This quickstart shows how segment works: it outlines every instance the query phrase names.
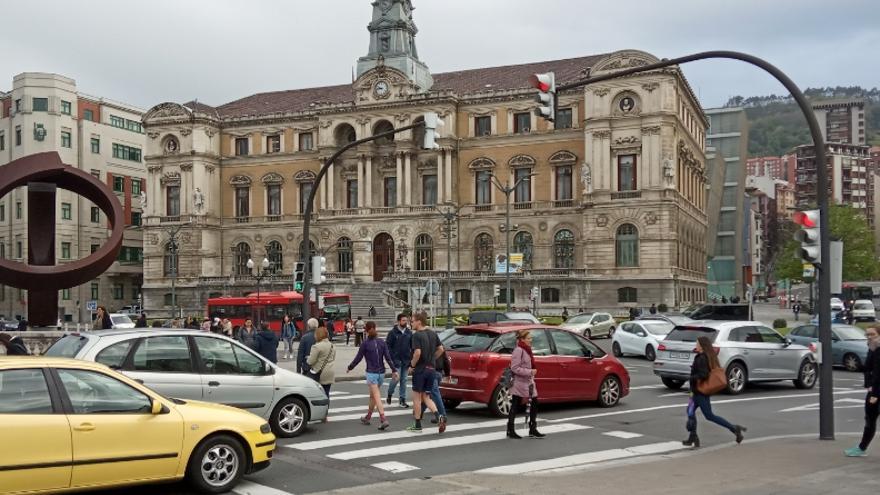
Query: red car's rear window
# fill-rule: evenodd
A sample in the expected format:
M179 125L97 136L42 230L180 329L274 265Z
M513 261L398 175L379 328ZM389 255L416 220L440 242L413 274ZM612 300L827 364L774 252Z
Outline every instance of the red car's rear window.
M483 332L470 329L457 329L454 334L447 338L443 343L445 350L469 353L482 352L488 349L491 344L499 335L497 332Z

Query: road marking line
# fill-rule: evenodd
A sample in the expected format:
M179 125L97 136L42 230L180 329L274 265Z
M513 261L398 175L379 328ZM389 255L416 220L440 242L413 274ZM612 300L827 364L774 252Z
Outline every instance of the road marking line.
M392 432L380 433L313 441L287 445L282 446L299 450L314 450L349 445L368 443L374 441L379 441L413 437L414 435L405 431L394 431ZM459 424L454 424L447 427L447 432L456 432L480 429L501 427L507 424L507 419L502 420L495 420L475 423Z
M635 433L622 431L610 431L608 432L604 432L603 435L624 439L629 439L642 437L642 434Z
M334 459L347 460L370 457L374 457L440 448L475 444L497 440L501 441L505 439L502 431L464 436L442 438L434 440L422 441L384 446L331 454L326 456ZM570 424L560 424L542 428L544 434L551 434L590 429L592 427L568 423ZM411 434L415 437L418 434Z
M339 396L331 396L331 401L349 400L354 399L364 399L369 398L369 394L349 394L351 395Z
M237 486L231 492L240 495L292 495L291 493L255 483L245 480L241 480Z
M331 407L330 414L344 413L348 412L349 413L353 411L363 411L366 415L367 404L363 405L339 408ZM455 411L464 410L469 410L484 409L485 405L472 403L469 406L464 404L460 405ZM385 404L384 409L387 417L390 411L403 410L396 405L392 406ZM373 415L378 417L378 410L376 410Z
M355 420L359 419L367 413L365 411L364 414L347 414L336 416L331 416L327 419L330 421L340 421ZM399 416L412 415L412 409L396 409L394 410L386 410L385 415L387 417ZM377 413L374 413L374 416L377 416Z
M833 409L864 408L864 400L848 398L841 398L834 401ZM819 411L819 403L814 403L781 410L777 412L814 411ZM849 404L851 405L846 405L838 406L839 403Z
M665 405L600 413L565 418L546 420L550 423L562 423L579 420L613 416L675 408L683 408L687 405L683 403L677 404ZM810 393L808 394L798 394L771 396L754 397L713 401L713 404L720 404L785 399L812 397L818 397L818 393ZM834 395L841 395L859 393L863 393L863 391L835 391Z
M642 386L630 387L630 390L637 390L656 389L660 389L667 388L663 385L644 385Z
M673 392L675 393L670 393L664 394L657 396L660 398L670 397L677 396L689 396L689 392Z
M686 449L680 442L662 442L621 449L615 449L593 452L531 462L493 467L475 471L484 474L523 474L541 472L550 472L563 469L582 468L596 463L643 455L654 454Z
M332 397L347 395L351 395L350 394L349 392L337 391L331 391L329 395Z
M373 467L384 470L388 471L395 474L405 472L421 469L418 467L395 461L372 464Z

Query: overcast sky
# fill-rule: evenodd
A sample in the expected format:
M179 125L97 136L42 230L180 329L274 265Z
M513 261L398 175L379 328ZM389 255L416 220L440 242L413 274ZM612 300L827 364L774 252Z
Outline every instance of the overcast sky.
M10 91L14 74L29 71L56 72L76 79L80 91L123 101L146 108L165 101L197 100L214 106L262 91L302 88L351 82L352 67L368 48L367 24L371 15L371 0L9 0L2 3L0 90ZM802 88L812 86L859 85L870 88L880 85L880 9L874 0L414 0L420 56L434 72L568 58L634 47L666 59L707 49L738 50L761 56L789 74ZM757 69L730 60L692 63L683 69L705 108L722 105L731 95L782 94L784 89Z

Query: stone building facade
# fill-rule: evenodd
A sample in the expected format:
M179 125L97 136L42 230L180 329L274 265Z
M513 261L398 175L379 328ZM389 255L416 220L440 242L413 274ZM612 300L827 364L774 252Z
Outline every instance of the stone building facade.
M440 150L422 151L420 131L401 132L392 139L361 145L337 159L318 188L310 244L328 259L329 287L343 291L355 284L376 284L377 290L396 291L450 275L456 307L493 304L494 284L503 285L504 276L495 272L495 255L505 252L505 197L490 179L510 186L532 173L510 195L512 253L524 254L524 271L513 275L512 304L529 307L529 288L540 287L539 308L618 308L705 300L706 290L706 182L704 146L708 121L678 67L615 80L560 95L556 127L533 115L535 91L527 86L530 74L554 70L559 84L614 70L657 62L652 54L631 50L580 58L434 74L418 58L410 1L375 2L369 53L358 61L358 78L350 85L257 94L215 108L199 103L161 103L145 113L148 205L145 222L145 307L167 310L172 301L169 289L172 274L181 307L203 309L207 296L253 291L255 281L245 264L269 259L271 275L261 280L264 288L290 287L293 264L306 249L302 236L303 208L321 165L338 147L354 140L418 122L426 111L437 112L445 125ZM449 203L461 208L452 240L447 244L437 207ZM179 228L177 253L170 251L169 235Z

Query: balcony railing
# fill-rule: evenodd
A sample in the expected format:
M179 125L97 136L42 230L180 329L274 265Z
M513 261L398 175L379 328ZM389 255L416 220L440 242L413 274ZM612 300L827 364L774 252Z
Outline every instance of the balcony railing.
M523 279L542 278L574 278L585 277L587 273L586 269L572 268L553 268L549 269L535 269L518 272L511 272L511 278ZM431 279L444 279L448 276L446 270L417 271L404 271L385 272L383 280ZM448 273L452 279L461 280L494 280L506 278L506 273L496 273L492 271L470 270L454 270Z
M554 208L568 208L576 206L573 199L567 199L565 200L556 200L552 202L553 209Z
M529 202L521 202L519 203L514 203L514 209L517 210L528 210L532 209L532 207L533 203Z
M494 210L494 205L492 204L476 204L478 205L474 205L474 212L490 212Z
M641 199L641 191L620 191L618 192L611 192L611 200L636 199Z

